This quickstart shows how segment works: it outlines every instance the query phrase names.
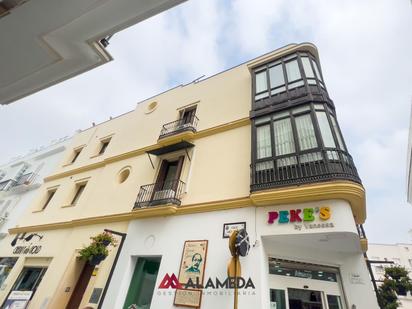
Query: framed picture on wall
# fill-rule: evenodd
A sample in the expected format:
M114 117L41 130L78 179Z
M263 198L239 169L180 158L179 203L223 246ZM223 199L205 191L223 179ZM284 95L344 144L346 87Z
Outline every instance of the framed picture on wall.
M203 283L205 265L206 263L207 250L208 244L208 240L191 240L189 241L185 241L182 256L179 272L178 281L183 285L187 284L189 277L195 284L197 279L199 283Z
M188 240L190 241L185 241L183 249L179 272L178 280L181 285L184 286L191 280L193 284L199 283L203 285L208 245L208 240ZM174 304L176 306L181 306L197 308L200 307L202 295L202 289L176 289Z

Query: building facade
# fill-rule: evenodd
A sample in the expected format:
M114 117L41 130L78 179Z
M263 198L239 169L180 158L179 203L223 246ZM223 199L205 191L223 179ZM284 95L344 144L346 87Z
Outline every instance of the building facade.
M363 256L368 240L359 236L357 227L366 220L365 192L338 125L334 103L330 98L321 73L318 52L314 45L305 43L289 45L206 79L172 89L138 104L135 110L81 132L74 137L61 166L46 178L36 201L7 239L12 242L13 235L26 232L35 232L41 235L41 251L32 254L18 253L19 268L13 268L6 281L8 286L0 292L0 301L5 302L21 277L22 269L37 267L36 283L32 287L29 308L151 308L160 309L188 306L204 308L231 308L236 301L238 308L330 308L378 308ZM120 242L99 265L91 268L78 257L83 246L90 244L90 238L106 230L112 230ZM236 261L227 247L232 230L247 230L251 249ZM1 247L0 254L5 257L14 256L9 247ZM241 277L235 289L230 277Z
M392 265L403 266L412 274L412 244L380 244L370 243L368 249L368 255L371 262L374 277L377 282L377 286L381 284L383 279L384 279L385 267ZM398 295L398 298L402 305L402 308L408 309L412 308L412 296L410 292L407 292L406 295ZM392 264L388 264L388 262L392 262ZM412 278L411 274L410 277Z
M0 246L10 246L8 229L16 226L24 213L30 206L43 182L43 178L54 170L57 164L60 163L61 157L66 149L66 145L70 142L68 138L63 138L53 142L48 146L33 151L29 154L12 160L6 164L0 166ZM0 261L0 286L5 287L4 283L8 276L10 271L18 260L17 257L10 256L6 257L2 257ZM28 233L25 237L31 236Z

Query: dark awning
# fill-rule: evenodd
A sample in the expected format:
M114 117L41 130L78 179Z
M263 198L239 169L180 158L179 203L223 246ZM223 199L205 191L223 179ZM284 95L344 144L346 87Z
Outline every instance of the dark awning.
M153 150L147 151L147 153L158 156L161 155L168 153L173 152L184 149L194 147L194 144L190 143L186 141L182 141L177 143L169 145L159 148Z

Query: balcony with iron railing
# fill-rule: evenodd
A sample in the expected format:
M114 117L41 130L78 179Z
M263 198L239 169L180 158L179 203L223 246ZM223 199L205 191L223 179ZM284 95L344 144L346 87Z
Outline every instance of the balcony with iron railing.
M303 152L298 155L289 155L277 157L275 159L271 158L267 160L261 160L251 165L251 191L263 190L278 187L338 179L341 180L348 180L360 183L361 182L351 156L347 152L336 149L330 150L327 149L314 152Z
M0 182L0 191L7 191L11 188L15 186L16 182L16 181L12 179L10 179Z
M164 124L162 127L159 138L160 139L187 131L196 132L197 125L199 120L195 115L193 115L188 118L183 118Z
M181 198L184 192L185 184L182 180L174 180L168 181L155 183L141 186L136 200L135 202L134 209L138 209L168 204L179 205L181 204Z

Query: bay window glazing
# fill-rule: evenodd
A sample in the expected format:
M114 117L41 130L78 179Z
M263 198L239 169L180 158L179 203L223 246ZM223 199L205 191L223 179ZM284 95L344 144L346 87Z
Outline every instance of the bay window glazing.
M254 97L255 101L261 100L287 92L290 90L308 85L319 85L324 89L323 81L319 70L318 65L311 55L307 53L301 52L287 56L281 59L258 68L254 71L255 89Z
M339 178L339 174L344 178L350 178L360 183L352 158L348 154L335 117L334 111L325 104L315 103L308 103L300 106L261 117L255 118L255 143L252 168L252 189L266 184L277 185L308 181L313 179L317 180L330 177Z

